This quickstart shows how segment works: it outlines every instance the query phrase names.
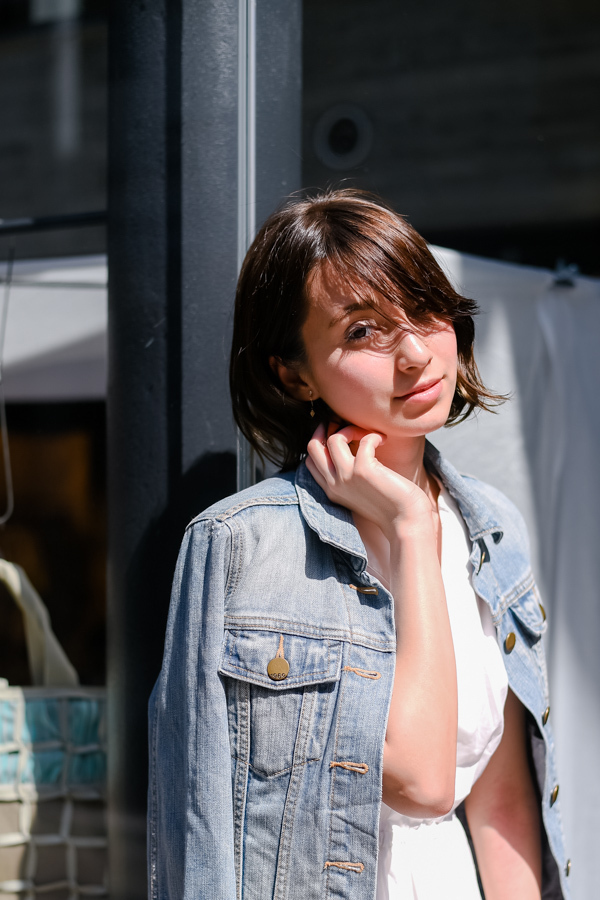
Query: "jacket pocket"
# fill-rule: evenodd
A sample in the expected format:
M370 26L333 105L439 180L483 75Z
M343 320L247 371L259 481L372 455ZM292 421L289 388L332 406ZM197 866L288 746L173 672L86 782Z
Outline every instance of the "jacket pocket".
M292 768L320 758L327 738L331 701L340 678L342 651L342 642L278 632L237 629L226 631L219 670L224 679L227 694L231 750L234 758L248 762L255 772L268 777L282 775ZM276 658L285 660L289 665L286 676L275 680L269 673L269 663Z
M532 644L536 643L546 630L547 626L545 619L545 614L540 603L539 594L535 586L524 594L513 604L508 608L516 620L524 637Z

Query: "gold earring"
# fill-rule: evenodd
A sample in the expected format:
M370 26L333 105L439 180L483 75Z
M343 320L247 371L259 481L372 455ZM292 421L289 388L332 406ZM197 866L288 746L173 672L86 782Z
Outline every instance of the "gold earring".
M311 407L310 412L311 419L312 418L316 417L315 416L314 406L312 396L313 398L313 394L312 390L309 390L309 395Z

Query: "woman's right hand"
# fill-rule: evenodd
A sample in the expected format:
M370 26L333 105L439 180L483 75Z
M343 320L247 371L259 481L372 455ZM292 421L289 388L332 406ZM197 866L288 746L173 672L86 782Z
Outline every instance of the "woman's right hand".
M344 506L378 525L390 541L400 536L403 530L416 524L433 527L431 504L426 494L418 485L382 464L375 456L377 448L383 444L385 437L379 433L366 431L354 425L349 425L336 430L337 426L320 424L308 444L307 468L330 500ZM358 445L355 453L350 445Z

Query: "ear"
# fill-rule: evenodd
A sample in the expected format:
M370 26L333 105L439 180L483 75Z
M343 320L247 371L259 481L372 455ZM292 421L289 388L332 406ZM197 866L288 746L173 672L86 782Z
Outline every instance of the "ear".
M290 396L297 400L306 401L317 399L318 395L311 386L309 382L304 378L301 369L297 366L292 366L285 364L279 357L271 356L269 360L270 367L279 380L285 392Z

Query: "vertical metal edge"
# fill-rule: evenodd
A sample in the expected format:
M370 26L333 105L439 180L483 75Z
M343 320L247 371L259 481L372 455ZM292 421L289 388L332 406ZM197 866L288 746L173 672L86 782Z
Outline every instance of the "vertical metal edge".
M256 212L256 0L239 0L238 5L238 194L237 202L238 266L239 272L249 246L254 237ZM237 491L242 490L254 484L256 463L254 450L238 428L237 433Z

